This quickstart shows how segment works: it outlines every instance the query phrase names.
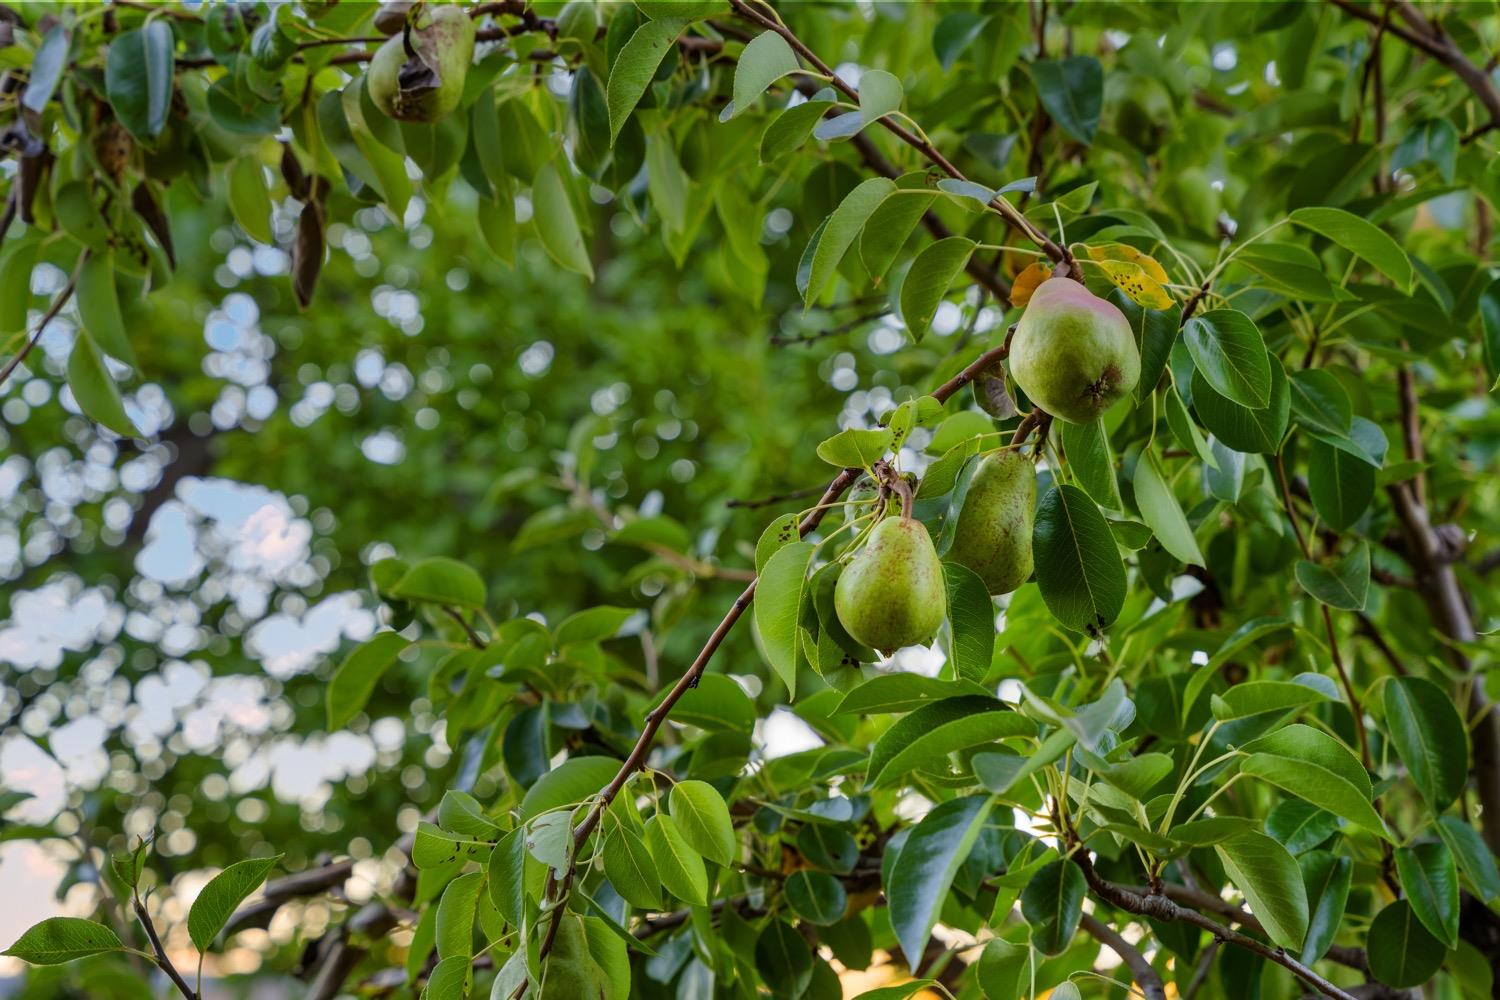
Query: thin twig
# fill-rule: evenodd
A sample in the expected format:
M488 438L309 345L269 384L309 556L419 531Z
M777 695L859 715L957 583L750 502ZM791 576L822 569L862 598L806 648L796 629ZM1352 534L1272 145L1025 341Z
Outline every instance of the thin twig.
M783 502L800 499L819 494L826 488L822 486L814 486L800 489L756 499L731 499L725 502L725 506L731 508L752 509L779 504Z
M198 1000L198 996L175 967L167 955L148 911L137 893L132 899L134 911L144 930L151 945L156 963L174 984L187 1000Z
M76 269L68 283L55 298L38 324L33 334L18 352L6 364L0 371L0 385L3 385L13 372L26 358L39 340L46 327L59 313L75 290L77 279Z

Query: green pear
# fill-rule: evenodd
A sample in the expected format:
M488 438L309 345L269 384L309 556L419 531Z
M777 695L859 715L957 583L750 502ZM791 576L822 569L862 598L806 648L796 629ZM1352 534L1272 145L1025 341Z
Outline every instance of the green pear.
M888 654L898 648L928 641L946 616L946 590L942 567L927 529L918 521L894 515L875 525L864 548L851 560L838 579L834 593L837 618L854 640Z
M564 913L551 951L546 960L540 993L540 1000L602 1000L607 991L602 971L589 952L583 919L572 913Z
M1013 336L1009 358L1012 376L1024 393L1047 413L1073 423L1090 423L1133 389L1140 378L1140 357L1130 324L1118 307L1092 294L1082 283L1061 276L1044 281L1034 292Z
M457 108L463 96L467 72L472 59L475 40L474 22L461 6L443 5L424 9L408 32L399 31L384 42L371 62L366 79L368 92L375 105L392 118L400 121L432 123L445 118ZM408 54L407 41L415 55Z
M1036 474L1032 461L1013 450L995 453L981 460L971 480L956 522L948 558L974 571L984 582L991 595L1011 593L1028 579L1033 569L1032 536L1036 498Z
M1115 107L1114 128L1116 134L1145 153L1152 153L1159 149L1175 126L1175 112L1171 96L1163 84L1155 78L1134 73L1128 77L1119 100Z

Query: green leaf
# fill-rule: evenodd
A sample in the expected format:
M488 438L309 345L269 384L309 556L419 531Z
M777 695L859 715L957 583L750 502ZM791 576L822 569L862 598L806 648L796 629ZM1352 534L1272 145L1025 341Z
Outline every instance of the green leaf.
M910 1000L918 994L926 991L934 984L934 980L928 979L919 979L879 988L863 992L857 995L855 1000Z
M836 715L851 714L863 715L908 712L945 698L960 694L989 696L989 692L978 684L935 678L904 672L894 672L886 674L878 674L847 692L832 714Z
M645 827L645 841L652 857L662 885L676 897L691 905L706 906L709 883L703 859L691 846L671 816L658 813L647 820Z
M1136 503L1144 520L1167 551L1177 559L1190 564L1204 566L1205 562L1194 535L1170 486L1157 466L1155 455L1146 452L1137 461L1134 482Z
M1399 899L1386 906L1371 923L1366 944L1371 974L1381 982L1395 989L1407 989L1423 985L1438 971L1447 953L1443 943L1423 926L1407 899Z
M1041 105L1064 132L1085 145L1091 144L1099 125L1103 101L1103 70L1097 59L1085 56L1071 56L1061 59L1038 59L1029 64Z
M526 905L526 886L525 871L527 856L525 845L525 827L518 827L504 836L493 848L487 862L487 882L491 900L500 916L512 927L522 926ZM616 889L624 896L619 884L615 883Z
M738 846L728 808L719 792L705 782L697 780L685 780L674 784L670 794L670 814L689 845L705 858L725 867L732 865L738 853Z
M1397 848L1395 854L1396 868L1402 888L1415 914L1422 924L1450 950L1457 947L1459 918L1459 879L1454 857L1443 842L1438 840Z
M160 18L147 21L141 28L121 33L109 42L105 67L105 90L111 105L120 123L138 140L149 141L161 133L166 124L172 98L175 44L170 19Z
M622 763L613 757L599 756L578 756L569 758L539 778L527 792L521 803L521 818L528 820L555 809L576 804L604 789L615 776Z
M754 605L754 621L767 659L788 689L789 695L794 693L799 656L798 651L800 639L799 624L808 566L813 556L814 546L806 542L794 542L776 551L767 562L759 577Z
M251 859L235 863L222 870L203 887L191 906L188 917L188 927L191 940L200 952L206 952L240 904L261 885L282 856L278 855L270 858Z
M572 833L572 811L565 808L543 813L525 825L525 847L528 854L549 869L553 878L559 878L567 868L574 852Z
M1372 792L1370 777L1352 751L1332 736L1301 723L1290 725L1244 744L1240 749L1249 754L1265 754L1298 760L1333 773L1353 787L1364 800L1370 801Z
M896 185L902 192L899 196L887 197L870 216L860 235L859 251L861 260L872 281L879 285L926 212L937 198L936 194L922 191L926 185L926 172L916 171L897 178Z
M1481 320L1481 330L1482 352L1487 372L1492 382L1500 378L1500 277L1490 281L1484 288L1478 300L1478 310ZM0 333L6 332L1 326Z
M29 79L19 101L23 107L39 116L44 112L67 68L72 34L67 23L61 21L47 31L32 60L29 70Z
M391 596L409 600L476 609L482 609L486 600L486 588L483 580L475 570L463 563L449 557L430 557L414 564L390 591Z
M538 169L533 182L532 195L535 212L534 221L544 248L555 263L569 271L580 274L592 280L594 276L593 266L572 203L557 167L549 163Z
M339 666L330 680L326 689L327 723L329 731L341 728L364 708L384 672L411 643L394 631L384 631L377 634L351 652Z
M826 873L809 871L804 869L795 872L786 879L784 886L787 901L797 915L807 922L820 926L829 926L841 920L847 907L847 894L838 879Z
M1145 399L1155 390L1167 365L1173 345L1177 341L1182 307L1175 305L1166 310L1153 310L1137 304L1119 288L1112 287L1107 300L1122 311L1131 326L1141 358L1141 376L1133 394L1137 400Z
M11 237L0 248L0 337L7 337L25 330L28 322L28 308L31 298L31 279L39 244L34 235L19 238Z
M108 369L105 359L88 330L79 330L67 366L67 380L78 406L87 417L123 437L136 437L139 433L126 413L118 388Z
M773 917L756 938L753 951L756 968L766 986L778 997L801 997L807 989L813 973L814 955L806 940L786 921Z
M455 878L445 889L438 905L435 927L435 945L440 961L455 957L470 958L473 954L473 929L480 893L484 886L486 875L482 872L471 872Z
M949 629L949 660L957 677L977 682L983 680L989 670L994 653L995 637L995 606L982 579L970 569L954 562L944 562L943 567L948 595Z
M605 842L602 850L605 874L619 895L633 906L656 911L662 907L659 888L661 881L651 854L644 841L635 831L625 824L617 824Z
M832 100L814 99L781 111L768 125L762 134L759 145L759 162L766 164L783 155L799 148L804 144L828 109L836 105Z
M422 994L423 1000L466 1000L471 983L472 969L472 956L453 956L437 963L433 968Z
M1232 309L1217 309L1190 319L1184 326L1182 336L1197 370L1217 393L1233 402L1252 409L1263 409L1271 403L1271 366L1268 353L1260 331L1247 315Z
M1087 884L1080 868L1069 859L1059 859L1045 865L1033 875L1020 896L1021 911L1030 927L1030 939L1034 948L1046 955L1057 955L1066 950L1076 932L1082 912L1082 905L1087 889Z
M1396 677L1388 680L1382 691L1383 705L1391 742L1419 791L1435 815L1440 814L1461 794L1467 779L1469 753L1464 722L1449 695L1433 682L1417 677Z
M625 607L599 606L575 613L562 621L554 631L553 640L556 647L560 649L569 645L597 642L614 637L625 622L637 613L637 609Z
M736 65L733 84L733 112L730 117L736 117L748 110L772 83L800 68L796 55L783 37L774 31L765 31L751 40L744 48Z
M868 429L848 428L825 440L817 446L816 453L820 459L840 468L869 468L891 448L894 433L888 428Z
M1336 376L1323 369L1305 369L1293 373L1290 380L1291 406L1300 423L1312 430L1334 435L1348 435L1351 429L1352 403L1346 390Z
M1405 253L1393 238L1369 222L1341 209L1329 207L1304 207L1291 212L1290 219L1293 223L1320 234L1366 261L1387 276L1403 291L1410 291L1414 276L1413 268Z
M456 833L486 838L496 837L504 832L500 826L486 814L479 802L470 795L455 789L448 789L440 800L437 821L440 828Z
M891 867L886 889L891 924L910 968L918 969L929 937L956 874L971 850L990 812L994 800L986 796L968 796L938 804L912 829Z
M996 699L977 696L958 696L919 708L894 724L876 742L869 757L867 785L874 787L896 781L918 768L928 769L945 765L949 753L1009 737L1036 734L1036 723Z
M365 82L362 78L347 85L336 95L330 91L319 99L318 124L335 152L343 166L378 191L393 219L403 221L412 193L412 183L406 172L405 157L381 141L366 118L363 105L370 102L364 95Z
M868 125L893 112L899 111L904 98L904 89L900 80L891 73L876 69L867 69L860 76L858 89L860 113L863 124Z
M1272 942L1293 951L1300 951L1308 929L1309 913L1305 887L1297 863L1281 844L1262 834L1246 831L1214 847L1230 879L1244 894L1250 909L1259 918Z
M977 963L976 977L985 997L991 1000L1014 1000L1030 994L1020 988L1020 976L1031 960L1030 948L995 937L986 943Z
M1212 701L1214 718L1223 722L1267 712L1283 711L1300 708L1330 700L1326 694L1308 685L1290 681L1250 681L1231 686L1222 696L1214 695Z
M849 192L830 215L818 235L816 248L813 253L810 276L804 294L804 304L809 307L820 298L849 249L879 205L897 189L895 183L885 177L874 177L864 181Z
M903 282L900 293L900 310L902 318L914 340L920 340L929 328L932 320L952 281L967 264L976 245L975 241L954 235L926 246L914 260Z
M1453 183L1461 137L1453 123L1444 118L1433 118L1419 123L1407 132L1393 154L1388 167L1390 171L1405 170L1418 163L1425 161L1434 164L1445 183Z
M1069 468L1083 489L1100 505L1112 510L1122 510L1123 505L1117 486L1113 454L1102 421L1096 420L1088 423L1060 422L1063 446Z
M97 345L107 354L135 367L137 363L126 332L116 285L114 251L90 251L81 264L75 294L81 320ZM21 302L23 308L26 300L23 295Z
M1339 823L1337 816L1301 799L1290 798L1276 804L1265 820L1265 832L1284 846L1295 857L1316 847L1337 831Z
M1489 903L1500 895L1500 871L1497 867L1495 858L1479 834L1471 825L1460 818L1452 816L1444 816L1438 820L1437 831L1454 856L1459 870L1484 902Z
M1254 754L1241 763L1241 773L1267 782L1354 823L1387 840L1391 838L1369 800L1359 787L1337 773L1320 766L1313 761L1272 754Z
M972 761L976 776L988 790L998 795L1006 795L1024 779L1060 759L1077 741L1076 736L1068 730L1060 729L1049 735L1035 753L1025 757L998 753L977 753Z
M494 845L493 839L446 831L431 823L423 821L419 823L413 845L412 855L413 863L419 870L444 867L458 862L475 861L488 861L489 852Z
M32 965L59 965L106 952L123 950L123 945L113 931L101 924L84 919L68 917L52 917L35 924L21 935L2 955L19 959Z
M1051 489L1040 503L1035 521L1033 543L1037 582L1049 611L1064 625L1080 631L1094 632L1110 625L1123 608L1126 586L1124 567L1108 524L1092 501L1077 487L1064 484Z
M261 164L254 154L237 158L228 169L229 206L236 222L251 238L260 243L275 247L276 241L271 226L272 207Z
M1310 965L1324 955L1336 936L1344 913L1352 877L1353 864L1350 858L1325 851L1311 851L1298 860L1310 909L1309 929L1300 955L1301 962Z
M1195 370L1191 380L1192 405L1204 426L1218 439L1233 450L1245 453L1273 454L1278 450L1290 418L1290 398L1289 381L1279 360L1274 356L1269 356L1271 378L1269 402L1267 406L1257 409L1244 406L1218 393L1206 380L1200 371Z
M640 25L617 55L611 67L606 89L612 145L616 141L625 122L641 99L661 64L688 22L680 17L649 21Z
M1370 578L1370 560L1368 543L1362 539L1330 569L1305 560L1298 561L1295 567L1296 580L1311 596L1332 607L1346 610L1361 611L1366 607Z
M755 555L755 563L757 575L763 573L767 562L779 550L800 540L799 526L801 517L793 512L779 516L770 522L762 532L756 544Z
M722 674L707 673L700 678L697 686L687 690L672 710L672 719L710 730L723 730L750 733L757 719L755 705L736 681ZM668 691L664 690L653 704L653 708L666 697Z
M1367 462L1323 441L1314 439L1310 445L1308 459L1308 490L1314 507L1320 517L1335 531L1345 531L1354 525L1369 507L1374 495L1376 484L1376 470Z

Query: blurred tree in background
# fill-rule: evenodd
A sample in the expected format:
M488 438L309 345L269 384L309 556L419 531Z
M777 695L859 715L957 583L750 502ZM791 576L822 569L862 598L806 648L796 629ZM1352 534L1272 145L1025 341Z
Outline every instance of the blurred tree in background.
M28 997L855 997L1292 997L1500 996L1500 795L1495 571L1500 567L1500 289L1492 262L1500 20L1483 4L767 3L750 0L373 5L352 0L179 4L121 1L0 6L0 896L0 994ZM1127 324L1140 372L1092 419L1049 413L1016 361L1027 301L1046 278ZM884 655L855 639L833 594L886 512L933 540L943 561L936 633ZM1015 512L1024 583L989 594L967 525L989 455L1020 462L1037 489Z

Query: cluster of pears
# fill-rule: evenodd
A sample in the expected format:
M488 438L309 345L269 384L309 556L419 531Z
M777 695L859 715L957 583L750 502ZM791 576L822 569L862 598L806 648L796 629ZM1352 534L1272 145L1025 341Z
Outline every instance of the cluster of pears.
M463 96L468 69L472 59L475 41L475 24L461 5L420 5L405 26L382 45L369 65L366 84L370 98L384 113L399 121L432 123L445 118L457 108Z
M1092 294L1082 283L1067 277L1052 277L1040 284L1031 297L1013 335L1009 356L1012 377L1028 398L1050 415L1075 423L1091 423L1135 388L1141 374L1140 354L1129 322L1117 306Z
M886 517L874 526L867 542L840 574L835 589L835 609L842 626L854 640L884 652L929 641L947 615L947 593L942 564L927 528L905 513ZM1036 475L1031 461L1014 450L1002 450L979 460L956 516L948 558L976 572L991 595L1009 594L1029 578L1033 569L1032 534L1036 496Z

